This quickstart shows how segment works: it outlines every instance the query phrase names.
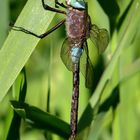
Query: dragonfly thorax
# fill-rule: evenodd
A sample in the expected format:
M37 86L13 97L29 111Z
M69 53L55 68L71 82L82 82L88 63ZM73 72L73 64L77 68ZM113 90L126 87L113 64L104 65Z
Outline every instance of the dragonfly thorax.
M87 30L88 32L87 26L88 28L87 18L88 16L86 11L84 9L83 11L76 9L74 9L70 7L67 12L66 21L66 26L67 36L70 38L78 39L79 38L86 38Z
M71 54L72 63L75 64L79 63L81 55L82 55L83 49L78 47L73 47L75 48L71 48L71 52L70 50Z

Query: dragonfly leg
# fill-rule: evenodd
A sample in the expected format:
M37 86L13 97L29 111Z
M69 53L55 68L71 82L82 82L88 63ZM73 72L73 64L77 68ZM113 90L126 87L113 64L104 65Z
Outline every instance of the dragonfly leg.
M67 6L65 4L61 3L57 0L55 0L55 7L58 8L60 7L58 6L64 7L62 8L67 8Z
M51 33L52 32L59 28L60 26L64 24L65 20L65 19L61 21L49 30L46 32L40 35L39 35L28 30L22 27L15 26L11 24L9 25L11 26L13 30L24 32L24 33L32 35L38 38L42 38L41 39L45 37Z
M66 15L66 12L58 9L56 9L47 5L48 4L45 4L44 0L42 0L42 4L44 9L47 10L54 12L61 13Z

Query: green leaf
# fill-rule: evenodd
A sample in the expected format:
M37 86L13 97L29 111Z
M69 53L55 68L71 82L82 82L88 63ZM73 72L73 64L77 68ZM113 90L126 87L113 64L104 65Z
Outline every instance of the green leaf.
M112 120L111 121L112 114L110 113L112 113L110 109L107 113L101 113L96 116L94 122L91 124L89 133L87 137L87 140L98 140L100 137L101 132L106 129L107 129L107 127L110 123Z
M1 48L3 43L6 37L7 33L7 27L8 23L9 13L8 4L9 6L8 0L3 0L5 1L1 1L0 6L0 20L1 18L0 27L0 50Z
M24 33L15 31L12 30L9 34L0 52L0 98L0 102L6 94L8 90L11 86L15 80L17 76L27 61L38 43L40 39ZM29 30L38 34L44 33L48 27L52 20L55 14L55 13L49 11L45 11L42 6L41 1L42 0L29 0L22 11L16 23L17 26L21 26L26 28ZM53 2L48 2L48 4L51 4Z
M19 131L21 120L21 119L17 113L10 108L9 107L9 112L7 116L7 121L6 128L4 132L5 132L3 136L3 140L9 140L13 139L14 140L19 139L20 135L19 137ZM13 92L15 96L13 97L18 100L18 97L20 101L23 102L24 102L26 93L26 79L25 70L22 70L22 71L18 76L13 86ZM21 112L22 114L24 113L22 112Z
M24 102L25 100L27 89L27 81L26 76L25 67L24 67L18 76L18 77L14 83L12 87L13 91L12 89L13 93L12 91L13 95L13 98L21 102Z
M120 94L120 101L118 109L116 115L116 117L113 129L114 134L114 138L112 139L118 140L118 139L122 140L127 139L127 140L131 140L133 139L138 140L140 136L139 129L140 131L140 127L138 123L139 121L140 115L139 111L140 112L139 106L140 100L139 102L140 96L139 92L140 90L140 63L139 59L140 58L136 59L136 51L138 50L139 46L139 44L136 44L138 38L138 41L140 36L139 30L138 30L133 42L132 41L131 46L126 49L125 53L124 53L120 56L119 65L119 74L120 78L124 79L122 83L121 81L119 88ZM127 76L128 74L132 77ZM126 76L126 78L122 78L125 76Z
M123 26L126 26L122 28L120 34L120 40L118 40L118 43L116 48L117 48L108 66L103 74L101 79L98 85L98 86L95 91L95 95L94 93L90 100L90 105L91 103L92 107L94 107L98 101L98 100L101 95L103 89L107 80L111 78L114 68L120 55L125 47L129 46L137 30L136 26L137 27L138 27L140 19L140 14L139 16L138 12L140 9L140 2L137 0L133 2L131 9L129 12L127 17L124 23L125 25Z
M90 108L92 108L93 112L96 113L96 108L99 102L106 84L107 84L108 86L109 82L107 83L108 80L112 78L112 76L115 66L117 65L118 59L121 54L125 48L126 46L127 48L130 44L137 31L138 26L140 21L140 14L138 14L140 9L140 2L139 0L135 0L131 6L131 7L121 28L118 35L119 37L118 43L116 45L116 50L111 59L110 62L104 72L94 93L91 97L89 101L89 103L86 109L85 110L90 106ZM82 120L86 119L86 117L89 117L85 114L84 113L81 118ZM87 111L83 112L85 113ZM82 123L82 121L79 122ZM91 109L90 110L91 113ZM89 124L89 121L88 122Z
M41 129L46 129L61 136L65 138L68 138L70 134L70 128L69 124L68 124L65 122L61 120L55 116L52 115L48 113L44 112L41 110L35 107L31 106L27 105L29 104L22 103L15 101L11 101L11 103L16 112L21 116L21 117L27 119L30 123L31 121L31 124ZM25 117L26 115L26 118Z

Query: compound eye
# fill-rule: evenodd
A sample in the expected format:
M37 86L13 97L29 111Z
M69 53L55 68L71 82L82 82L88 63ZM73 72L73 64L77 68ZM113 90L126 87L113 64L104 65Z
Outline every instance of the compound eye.
M85 4L84 0L66 0L67 5L68 5L74 8L81 9L85 9L86 8L86 4Z

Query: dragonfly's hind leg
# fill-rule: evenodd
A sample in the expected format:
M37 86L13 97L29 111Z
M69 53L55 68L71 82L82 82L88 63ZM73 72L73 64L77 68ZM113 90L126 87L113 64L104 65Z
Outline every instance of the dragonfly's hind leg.
M46 32L40 35L39 35L28 30L22 27L15 26L12 24L9 25L12 27L12 30L20 31L25 33L28 34L29 34L38 38L42 38L41 39L45 37L51 33L52 32L59 28L60 26L64 24L65 20L65 19L61 21L49 30Z
M59 8L59 6L63 7L64 8L68 8L65 4L61 3L57 0L55 0L55 7L58 8Z
M55 8L51 7L46 4L45 4L44 0L42 0L42 4L44 9L47 10L54 12L65 14L66 14L66 12Z

